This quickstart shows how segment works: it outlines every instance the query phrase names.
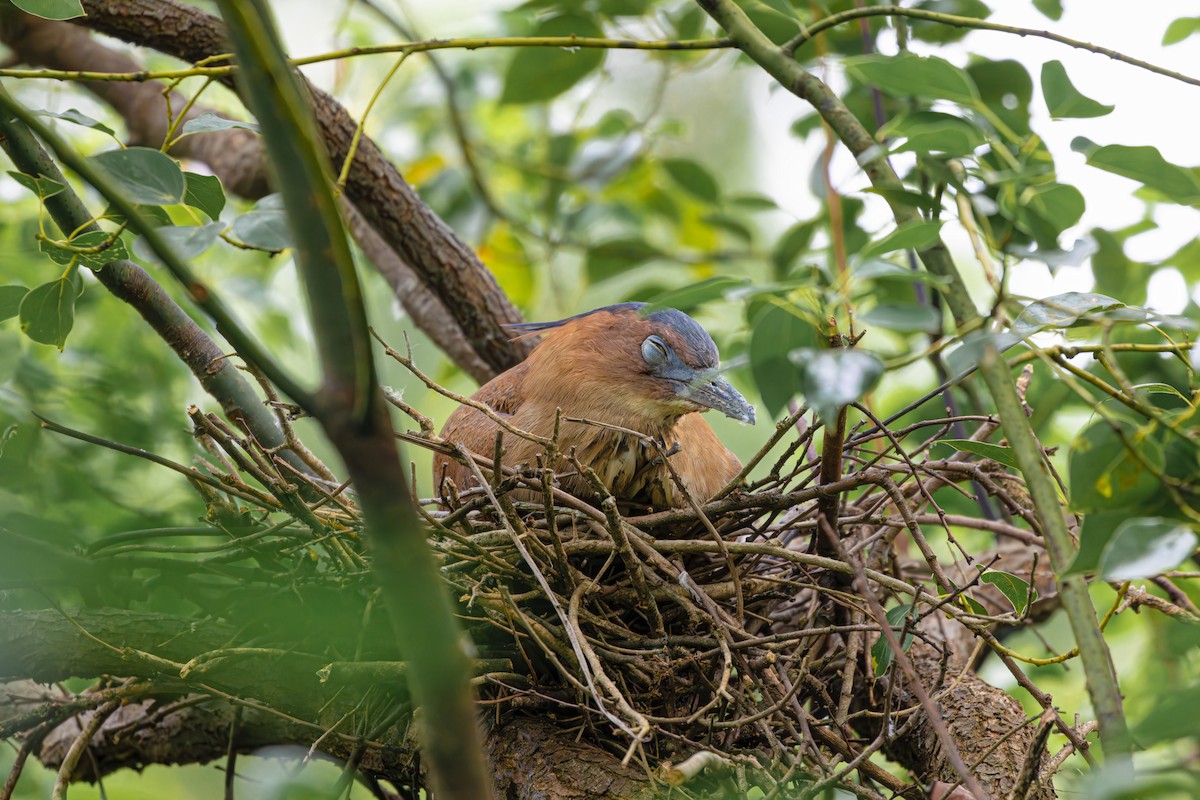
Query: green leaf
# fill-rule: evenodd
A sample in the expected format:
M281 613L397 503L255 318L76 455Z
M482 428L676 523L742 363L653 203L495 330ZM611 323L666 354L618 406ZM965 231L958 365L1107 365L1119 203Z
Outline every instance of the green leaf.
M975 56L966 69L976 85L982 102L1007 125L1019 134L1029 132L1030 107L1033 94L1033 82L1025 66L1019 62L1011 59L991 60Z
M1091 118L1105 116L1113 111L1114 106L1103 104L1084 95L1077 90L1070 80L1061 61L1054 60L1043 64L1041 75L1041 86L1048 110L1052 118Z
M1059 235L1068 228L1078 223L1085 209L1085 201L1081 192L1073 186L1065 184L1049 183L1027 188L1021 193L1016 216L1022 227L1034 236L1040 248L1057 249Z
M882 676L887 670L894 658L894 653L886 637L881 634L870 650L876 678ZM889 627L903 630L907 619L910 630L917 622L914 604L905 604L892 608L886 612L886 617ZM902 651L907 652L913 640L912 632L905 632L902 636L898 635Z
M0 322L9 319L18 315L21 302L28 292L24 286L14 285L0 286Z
M960 346L945 355L945 364L948 371L954 377L961 376L976 368L986 355L991 352L997 357L1022 340L1022 336L1007 331L997 332L975 331L964 336Z
M121 239L106 231L91 231L80 235L69 241L70 247L61 247L48 240L39 240L39 249L50 257L56 263L66 267L74 263L94 270L100 270L110 262L128 259L129 255L124 243ZM92 252L79 252L76 248L82 249L103 248Z
M53 112L44 110L36 112L39 116L46 116L66 121L102 132L112 136L116 136L114 130L105 124L86 115L76 109L71 108L64 112Z
M277 194L271 194L260 199L250 211L236 218L233 223L233 231L238 240L249 246L269 251L280 251L292 246L292 240L287 217L281 196Z
M1057 21L1063 16L1063 8L1061 0L1033 0L1034 7L1045 16L1052 20Z
M190 226L161 228L156 232L172 249L176 256L184 260L194 259L210 247L226 226L220 222L211 222L200 226ZM144 260L155 263L161 263L161 261L141 236L134 243L134 253Z
M937 241L943 221L917 221L903 225L882 238L869 244L860 251L858 257L864 261L892 251L913 249L921 250Z
M752 245L754 238L753 231L739 220L732 216L721 212L712 212L701 217L701 223L716 229L724 231L740 240L747 245Z
M15 171L8 171L7 174L42 200L52 197L66 189L64 185L42 175L34 177Z
M589 249L586 261L586 270L589 283L598 283L613 277L645 262L664 257L664 253L643 240L636 238L619 238L600 243Z
M1166 161L1155 147L1147 146L1107 145L1093 148L1077 139L1071 146L1076 149L1080 149L1087 154L1087 164L1140 182L1148 187L1161 192L1174 202L1188 205L1200 203L1200 183L1189 170Z
M1125 308L1125 304L1111 297L1096 293L1067 292L1031 303L1024 308L1012 325L1013 332L1024 338L1036 332L1050 328L1063 329L1077 325L1094 324L1095 318L1091 315L1097 312Z
M835 421L841 408L860 399L877 384L884 371L883 363L875 356L865 351L841 348L829 350L807 348L792 351L788 356L794 365L801 366L800 389L807 402L828 425Z
M1158 691L1153 707L1134 727L1134 733L1139 744L1148 747L1159 743L1178 739L1194 741L1196 734L1196 724L1200 716L1200 684L1193 684L1168 691ZM1190 787L1169 787L1172 791L1137 793L1130 791L1120 797L1126 798L1142 797L1147 798L1188 797Z
M951 156L962 156L971 154L986 141L983 132L973 124L959 117L939 112L927 111L918 111L895 118L884 125L879 131L880 136L888 138L904 138L905 142L893 151L898 152L939 153Z
M735 195L728 198L729 203L751 211L757 211L778 210L778 204L771 198L765 195L754 193L745 193L743 194Z
M664 308L672 308L686 312L706 303L723 297L732 289L750 284L749 279L737 279L729 277L717 276L682 288L669 291L658 295L649 301L642 311L645 315Z
M914 96L930 99L944 99L970 106L978 100L978 90L970 76L964 71L944 60L936 57L923 57L905 53L895 56L868 55L849 58L845 62L847 71L855 78L895 97L904 98Z
M1180 42L1200 31L1200 17L1184 17L1173 20L1168 26L1162 40L1164 46L1172 45Z
M19 9L35 16L50 20L68 20L86 15L79 0L12 0L12 4Z
M177 161L158 150L144 147L130 147L101 153L91 158L120 187L128 200L135 203L151 205L170 205L182 203L185 193L185 179Z
M928 305L911 304L898 304L880 303L859 317L862 322L898 332L914 332L937 333L942 329L942 315L939 310Z
M945 446L961 452L965 452L980 456L1014 469L1018 468L1014 457L1009 447L978 441L959 439L947 439L938 441L934 448Z
M221 213L226 203L226 198L219 180L216 176L184 172L186 189L184 200L184 204L198 209L215 221L219 219Z
M895 280L926 283L938 286L945 285L947 279L929 273L922 269L915 270L905 266L881 259L869 259L858 265L852 265L852 276L856 281Z
M260 133L260 127L255 123L224 119L211 112L206 112L185 122L182 128L182 134L186 135L190 134L220 131L232 129L244 129Z
M31 339L39 343L54 345L61 351L68 335L73 326L75 301L80 291L82 284L77 271L72 270L69 275L34 288L24 296L19 309L20 327Z
M1010 602L1018 617L1023 617L1031 603L1036 600L1038 596L1036 590L1032 590L1026 581L1015 575L1006 572L995 570L985 570L981 567L982 572L980 579L980 583L994 585Z
M961 41L970 31L969 27L956 27L934 20L908 19L911 37L919 40L939 44ZM913 4L913 8L957 16L984 19L990 16L992 10L980 0L920 0Z
M760 0L734 0L737 4L756 27L775 44L782 44L799 33L799 23L793 13L784 13L781 9Z
M1111 422L1099 421L1086 428L1072 443L1069 458L1069 484L1072 510L1084 513L1122 508L1132 511L1141 503L1150 500L1163 489L1159 477L1166 461L1160 444L1129 422L1115 420ZM1136 448L1136 453L1129 451L1129 447Z
M818 342L818 332L812 322L795 306L772 298L753 316L748 351L752 375L764 405L772 419L778 417L789 401L799 393L801 385L800 372L789 360L788 353L796 347L815 347Z
M1097 571L1102 553L1114 534L1117 527L1129 518L1128 510L1119 508L1111 511L1094 511L1083 516L1079 538L1079 547L1066 573L1070 575L1090 573Z
M1099 566L1100 576L1106 580L1123 581L1153 577L1176 567L1196 551L1198 540L1196 533L1187 523L1155 517L1129 519L1119 525L1102 553Z
M799 222L793 225L780 237L771 253L771 259L776 269L775 275L778 279L787 275L801 252L808 248L819 224L819 220L813 219Z
M541 47L531 47L518 50L508 67L500 100L501 104L518 104L545 101L564 93L604 63L605 51L601 49L578 49L572 50ZM603 37L603 30L590 16L576 13L566 13L546 19L537 26L530 35L540 37L562 36Z
M717 203L720 199L720 188L715 178L706 168L694 160L678 158L671 158L662 160L661 165L670 178L678 185L690 194L706 203Z

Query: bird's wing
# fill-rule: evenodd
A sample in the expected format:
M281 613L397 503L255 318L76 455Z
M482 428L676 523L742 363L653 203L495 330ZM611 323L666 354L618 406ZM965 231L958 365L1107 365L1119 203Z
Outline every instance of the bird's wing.
M490 457L494 447L497 424L489 417L476 409L462 405L451 414L441 432L441 437L451 443L461 445L471 452ZM510 417L519 410L524 400L523 384L528 362L524 362L488 382L473 395L472 399L486 405L501 417ZM435 454L433 462L433 477L435 494L441 494L443 481L449 478L460 490L474 483L473 477L467 468L447 456Z

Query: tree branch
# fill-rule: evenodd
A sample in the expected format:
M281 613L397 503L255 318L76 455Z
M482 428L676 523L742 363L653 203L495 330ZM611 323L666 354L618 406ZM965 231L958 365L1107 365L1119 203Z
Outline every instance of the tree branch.
M738 47L791 92L810 103L857 158L874 186L882 188L898 188L903 186L884 156L867 154L875 143L868 132L826 84L800 66L787 52L773 44L731 0L696 0L730 35ZM1025 477L1056 573L1062 577L1075 550L1062 514L1055 487L1038 444L1016 394L1005 362L994 354L980 363L979 370L994 400L1019 467ZM1106 753L1116 760L1127 759L1131 745L1114 668L1082 576L1060 578L1062 598L1080 649L1090 697L1097 712ZM960 332L976 325L981 318L944 243L939 239L918 254L929 271L948 281L942 290ZM898 225L920 219L917 209L888 201Z
M473 251L426 206L371 139L362 136L346 182L346 194L377 232L444 304L480 358L498 373L522 361L531 345L527 342L512 342L502 325L523 321L520 314ZM221 21L197 9L171 0L88 0L83 4L88 15L79 21L92 29L133 43L153 48L191 63L229 52L227 33ZM339 168L348 155L357 125L333 98L304 81L304 87L331 162Z

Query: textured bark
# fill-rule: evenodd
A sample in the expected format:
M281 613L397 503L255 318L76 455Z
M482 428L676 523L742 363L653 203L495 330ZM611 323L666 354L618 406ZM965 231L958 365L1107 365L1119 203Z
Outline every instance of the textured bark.
M298 758L322 733L264 711L243 707L238 715L235 706L218 699L190 696L128 703L107 719L89 748L90 758L82 759L74 779L92 781L122 769L164 764L204 763L226 757L230 748L238 754L252 753L263 747L296 746ZM589 744L578 742L544 719L521 716L490 728L485 746L495 775L495 795L506 800L637 800L651 796L650 784L644 772L622 766L615 756ZM380 747L368 742L358 758L362 770L401 786L413 786L420 778L412 746ZM88 711L57 726L46 737L36 755L45 766L55 770L93 712ZM33 684L22 682L0 686L0 714L6 717L46 701L47 692ZM317 751L342 761L352 756L357 744L349 737L326 736Z

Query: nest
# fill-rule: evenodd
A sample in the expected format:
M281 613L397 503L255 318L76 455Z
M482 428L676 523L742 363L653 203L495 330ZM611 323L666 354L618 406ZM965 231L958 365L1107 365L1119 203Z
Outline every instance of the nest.
M924 682L935 692L947 672L952 649L929 637L922 620L952 616L973 632L1015 617L965 601L975 587L970 573L946 574L922 526L944 529L946 546L970 562L950 527L974 528L1026 545L1039 542L1020 480L996 464L958 452L935 459L929 448L955 427L973 425L973 438L984 440L997 426L990 417L945 417L892 430L861 408L868 421L843 436L843 467L832 477L814 450L817 428L806 426L804 408L782 422L734 483L709 503L672 510L627 509L601 491L585 499L565 494L543 467L504 464L502 438L490 460L438 439L430 421L393 394L388 398L419 425L401 439L457 457L475 472L481 485L434 500L415 500L476 651L480 700L497 719L536 712L669 784L687 783L690 792L747 790L753 784L772 792L802 782L811 793L845 782L854 773L901 793L916 789L873 763L922 719L912 695L892 691L892 673L914 636L941 655L936 676L906 673L901 683ZM273 399L292 446L310 468L300 469L212 415L190 410L197 439L209 454L201 471L184 469L208 503L208 524L237 536L214 551L156 558L153 546L128 538L94 544L94 554L137 555L136 569L157 562L159 578L212 615L242 626L230 646L278 649L328 662L321 681L352 663L396 660L381 622L353 495L291 433L290 409ZM933 499L939 489L998 500L1001 519L948 515ZM389 700L361 734L376 737L409 719ZM256 558L257 569L225 582L235 562ZM324 628L310 616L315 605L337 609ZM272 607L248 620L246 606ZM187 581L177 580L183 563L192 571ZM921 558L901 558L911 543ZM294 602L308 612L279 611Z

